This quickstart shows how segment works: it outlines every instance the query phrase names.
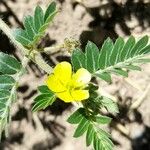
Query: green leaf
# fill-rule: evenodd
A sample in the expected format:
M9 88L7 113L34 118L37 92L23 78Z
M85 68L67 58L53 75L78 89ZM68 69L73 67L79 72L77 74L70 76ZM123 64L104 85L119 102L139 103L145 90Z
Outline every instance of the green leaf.
M28 36L28 38L32 41L36 33L36 31L34 27L34 18L31 16L26 16L24 20L24 26L26 30L26 32Z
M10 96L10 92L7 90L2 90L1 88L0 93L0 123L1 125L2 120L8 117L7 113L8 107L8 106L7 102ZM2 132L0 129L0 134Z
M74 134L74 138L75 136L76 138L82 136L83 135L85 131L87 131L89 125L89 121L84 117L83 117L80 122Z
M10 92L8 90L0 89L0 103L6 104L5 103L5 101L9 98Z
M102 128L97 128L97 133L101 135L102 136L98 138L104 139L107 139L111 138L111 135L107 132L101 129ZM113 144L112 143L112 145L113 145Z
M104 45L103 43L102 47L100 51L99 58L99 67L100 69L104 69L105 67L109 66L108 58L109 58L111 51L113 48L113 43L111 39L109 38L108 38L104 41Z
M99 55L99 50L95 44L89 41L86 46L85 58L86 62L85 60L86 64L86 68L89 72L93 73L93 72L97 71L98 67L99 69L99 63L98 65L99 61L98 63Z
M21 68L21 64L13 57L6 54L2 52L0 52L0 72L4 74L14 74L18 72Z
M71 60L72 62L73 68L74 66L74 71L76 71L81 68L84 67L82 68L86 68L85 61L85 56L83 52L79 49L75 49L72 54Z
M114 68L112 71L113 73L124 76L124 77L128 77L128 72L124 70L118 68Z
M146 46L138 52L140 53L138 54L150 54L150 44Z
M109 124L111 122L112 118L105 116L99 115L95 117L95 122L99 123L100 124Z
M130 70L134 70L141 71L141 68L138 66L132 65L128 65L123 68L125 68Z
M11 94L8 90L0 89L0 139L2 135L3 130L5 134L6 137L8 132L7 129L8 131L8 126L10 119L9 120L10 116L10 109L12 102Z
M93 146L95 150L99 150L100 142L98 138L97 139L97 134L95 133L93 142Z
M113 144L111 140L110 139L110 134L106 132L99 128L99 122L103 123L101 124L109 123L111 120L111 118L104 116L98 115L95 121L97 120L97 122L93 122L93 118L92 116L88 116L88 112L87 113L84 111L88 111L85 108L79 108L78 110L71 115L71 117L69 117L68 122L75 124L79 124L78 125L75 131L74 136L75 138L79 137L85 133L86 131L86 145L88 146L92 144L93 142L93 146L95 150L101 150L100 148L102 148L102 150L110 150L108 149L112 150L113 146Z
M34 17L34 26L37 32L38 32L40 28L44 23L44 14L42 8L39 6L37 6L35 10Z
M56 7L56 3L54 2L52 2L48 7L44 14L43 9L39 6L36 7L34 14L34 16L29 16L31 15L26 16L24 20L24 30L22 29L18 29L14 30L13 35L14 35L16 40L22 44L24 46L28 48L32 48L36 46L40 40L45 34L46 29L48 28L49 24L53 19L54 17L57 13L58 12Z
M141 59L138 59L133 62L135 63L150 63L150 58L145 58Z
M50 15L54 13L56 10L56 3L54 2L52 2L48 7L45 13L44 18L45 23L46 22Z
M120 62L121 62L127 59L129 54L130 54L130 50L132 49L135 44L135 38L132 36L130 36L129 39L128 39L120 53Z
M51 94L53 92L51 91L50 90L46 85L41 85L43 86L39 86L38 89L42 94Z
M16 92L15 87L16 89L16 84L17 84L13 77L15 77L16 75L18 78L18 73L21 77L20 71L22 71L22 67L20 62L19 62L12 56L10 56L2 52L0 52L0 87L0 139L3 131L4 131L5 135L5 136L9 136L7 135L8 131L8 127L10 120L10 111L12 104L16 99ZM13 76L12 78L12 76L9 75L13 75Z
M5 75L0 75L0 89L4 89L8 90L12 88L15 83L15 81L11 76Z
M107 111L113 114L115 114L119 112L117 104L112 100L109 98L103 96L102 98L101 96L99 100L103 106L104 107L108 110Z
M85 108L80 108L72 114L67 120L67 122L71 123L72 124L78 124L84 116L84 112L85 114L84 109Z
M104 73L106 72L99 74L95 74L96 76L109 83L111 83L112 82L111 77L112 76L108 73Z
M81 50L75 49L72 55L72 64L75 69L76 70L82 67L86 69L91 72L93 76L98 77L110 83L111 81L111 74L114 73L118 75L123 75L121 76L127 77L128 75L127 71L126 71L122 69L135 70L141 70L137 63L145 63L150 61L146 57L145 59L146 55L150 54L150 45L148 41L150 37L146 36L142 37L141 39L136 42L135 38L131 35L125 43L123 39L123 38L120 37L116 39L115 43L109 38L107 38L99 51L95 44L89 41L86 47L85 53L81 52ZM99 55L99 61L97 61L97 55Z
M109 61L111 66L119 62L119 56L120 52L123 48L124 44L124 42L123 38L119 37L116 41L112 50L111 51L110 58L109 56Z
M29 37L28 36L28 35L25 30L21 29L15 29L14 31L13 29L13 34L17 41L21 43L23 45L29 45L31 41Z
M148 39L149 39L147 35L143 37L135 44L135 45L132 49L131 48L130 57L134 57L132 56L136 55L134 56L138 55L141 50L142 49L147 45L148 41Z
M35 103L32 109L33 112L43 109L44 109L50 105L54 104L53 103L56 99L55 95L52 93L50 94L42 94L38 96L34 99Z
M93 129L93 125L91 124L89 124L86 136L86 145L88 146L92 143L93 139L94 130Z
M109 134L103 130L96 126L93 127L94 131L94 132L92 136L93 142L93 146L95 150L112 150L114 145L113 144L111 140L110 139L110 134Z

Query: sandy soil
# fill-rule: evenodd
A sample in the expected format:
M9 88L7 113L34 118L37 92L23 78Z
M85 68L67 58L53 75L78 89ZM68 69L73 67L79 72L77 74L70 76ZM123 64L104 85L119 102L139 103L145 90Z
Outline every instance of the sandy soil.
M83 48L88 40L90 40L100 46L102 43L108 36L114 39L119 36L127 37L131 34L137 37L147 34L150 35L150 5L149 0L142 1L138 0L134 2L131 0L85 0L85 6L81 5L70 0L58 0L57 3L61 11L57 16L48 31L48 34L41 44L48 46L62 43L66 37L72 37L80 40ZM66 104L60 101L56 102L53 106L48 108L44 111L41 111L36 114L32 114L31 110L33 99L37 93L36 89L38 85L42 84L45 77L44 72L40 71L33 63L29 63L28 74L23 76L18 91L18 101L12 109L12 122L10 126L10 133L8 139L3 139L0 145L0 150L78 150L91 150L92 148L86 148L85 143L85 137L78 139L74 139L72 136L75 128L66 122L66 120L69 115L75 108L70 105L72 104ZM150 150L150 111L149 107L150 103L150 64L142 65L143 72L130 72L129 77L126 79L114 76L113 84L109 85L102 81L99 83L103 89L117 100L120 107L120 114L114 118L114 120L108 128L112 135L116 150ZM22 25L21 21L25 15L33 13L33 9L38 3L44 8L49 4L50 0L10 0L4 1L0 3L0 17L3 17L12 28L20 27ZM4 35L0 35L5 37L0 39L0 48L8 53L14 53L15 50L11 44L2 44L4 43L8 43L8 39ZM69 60L68 56L58 53L47 57L52 65L60 61L65 60ZM142 97L144 99L141 105L129 114L128 111L130 105ZM20 56L17 51L14 55Z

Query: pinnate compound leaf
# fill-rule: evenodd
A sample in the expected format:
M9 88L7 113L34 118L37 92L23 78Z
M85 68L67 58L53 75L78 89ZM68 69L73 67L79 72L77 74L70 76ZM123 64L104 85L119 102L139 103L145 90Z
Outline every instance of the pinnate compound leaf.
M111 138L110 134L96 126L92 124L91 123L92 127L91 141L93 141L93 144L94 150L112 150L114 146L110 138ZM88 132L87 133L88 135Z
M29 16L31 15L26 16L24 20L24 30L22 29L16 29L13 31L13 35L14 35L16 40L22 44L24 46L29 48L33 48L45 34L45 32L48 27L50 22L52 22L53 18L54 18L58 11L56 7L56 3L54 2L52 2L48 7L45 12L44 12L40 6L37 6L34 13L34 16Z
M21 63L16 60L13 56L9 56L9 55L2 52L0 52L0 87L0 139L3 131L4 131L5 135L6 136L7 136L8 130L8 126L10 122L10 111L12 104L16 99L16 90L17 81L12 77L16 77L17 73L18 75L22 69L22 67ZM12 75L14 76L11 76Z
M105 124L110 123L111 119L111 118L104 116L100 116L102 115L95 116L94 123L93 120L93 115L91 118L86 111L88 111L84 108L80 108L72 114L68 119L68 122L72 124L78 124L78 125L75 131L74 136L75 138L82 136L85 132L86 134L86 145L88 146L93 145L94 150L108 150L108 149L112 150L113 148L113 144L111 140L109 139L111 138L110 134L106 132L99 128L99 124Z
M149 37L147 36L142 37L141 39L136 41L134 37L130 36L125 42L123 38L120 38L122 37L117 38L115 43L109 38L107 38L104 42L102 46L99 50L95 44L89 41L86 47L85 53L81 52L81 50L77 49L78 50L75 49L73 53L71 58L73 67L74 67L74 71L82 67L86 69L90 72L91 72L94 77L98 77L110 83L111 81L111 74L114 73L118 75L123 75L121 76L128 77L128 72L124 69L131 70L141 70L139 66L140 63L146 63L150 61L149 57L147 58L150 53L150 48ZM99 56L99 57L96 56L100 55Z
M20 62L19 62L13 57L6 54L2 52L0 52L0 72L4 74L8 74L11 75L16 73L21 69L21 65Z

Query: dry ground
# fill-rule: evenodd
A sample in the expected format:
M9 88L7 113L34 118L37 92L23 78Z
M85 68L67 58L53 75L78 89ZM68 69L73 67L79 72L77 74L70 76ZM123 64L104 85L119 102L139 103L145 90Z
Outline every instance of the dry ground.
M57 16L48 31L46 38L42 43L43 46L49 46L61 43L67 37L72 37L80 40L83 48L87 40L91 40L100 46L102 43L108 36L114 39L119 36L122 36L126 38L131 34L138 38L139 37L146 34L150 35L150 4L149 0L135 0L135 2L132 0L85 0L84 6L69 0L57 0L57 4L61 11ZM36 90L38 85L42 84L45 77L45 74L37 68L34 64L30 63L28 68L28 74L23 76L18 90L19 94L18 95L19 99L12 109L12 115L13 113L12 122L10 128L10 134L8 138L3 140L0 146L0 150L78 150L91 150L91 148L85 148L85 137L78 139L74 139L72 136L74 131L74 127L65 121L74 108L70 104L66 104L62 102L57 102L51 107L36 114L32 114L31 109L33 99L37 94ZM143 72L130 72L128 79L122 79L124 78L114 76L113 84L109 85L103 82L99 83L107 93L111 94L116 100L117 98L120 108L120 114L116 116L112 124L108 128L112 135L116 150L150 150L150 82L150 64L142 65ZM33 13L34 7L38 4L45 8L49 4L50 0L4 0L0 2L0 16L13 28L20 27L24 16ZM14 53L15 49L4 35L0 35L0 49L9 53ZM68 57L57 52L55 55L49 56L44 56L48 59L50 59L49 63L53 65L59 61L70 59ZM131 104L142 97L142 95L144 100L140 106L129 114L128 113L128 109ZM14 55L20 56L17 51Z

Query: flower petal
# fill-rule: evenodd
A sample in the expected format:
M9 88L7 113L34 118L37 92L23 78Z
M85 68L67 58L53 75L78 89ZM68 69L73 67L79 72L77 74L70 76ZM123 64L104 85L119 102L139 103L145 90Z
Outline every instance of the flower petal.
M88 72L89 71L83 68L81 68L73 75L72 79L72 83L74 87L79 87L86 86L86 84L88 84L91 79L91 74Z
M56 93L56 96L62 100L67 103L70 102L74 101L74 100L69 91L64 91L66 92Z
M71 94L74 99L74 101L81 101L89 98L89 91L87 90L73 90L71 93Z
M71 80L72 72L72 67L70 63L63 61L65 62L62 62L56 65L56 67L54 69L54 74L60 81L62 83L65 85L67 85L67 83Z
M62 92L66 90L65 86L58 80L54 74L51 74L51 76L50 74L46 80L46 83L49 89L54 92Z

